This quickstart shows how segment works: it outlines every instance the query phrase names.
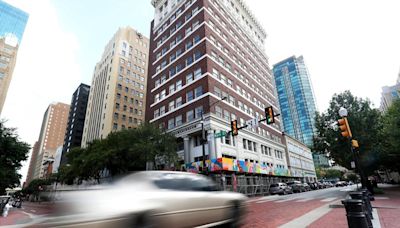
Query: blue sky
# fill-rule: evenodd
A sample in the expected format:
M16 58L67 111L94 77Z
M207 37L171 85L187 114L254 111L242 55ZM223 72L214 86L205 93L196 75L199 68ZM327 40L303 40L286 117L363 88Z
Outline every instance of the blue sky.
M372 0L308 0L304 1L292 0L245 0L247 4L267 33L265 48L271 65L292 55L303 55L311 77L319 111L325 111L333 94L349 90L356 96L369 99L379 108L382 86L395 84L400 67L400 32L399 28L400 16L398 12L400 4L397 0L376 1ZM34 1L20 0L4 0L29 13L29 19L19 51L16 66L1 117L6 119L8 126L17 128L21 139L32 145L38 138L44 112L51 102L63 102L69 104L73 92L81 82L90 84L95 64L100 60L104 47L119 27L131 26L148 37L150 32L150 23L153 17L154 9L148 0L38 0ZM25 176L27 171L27 161L20 173Z

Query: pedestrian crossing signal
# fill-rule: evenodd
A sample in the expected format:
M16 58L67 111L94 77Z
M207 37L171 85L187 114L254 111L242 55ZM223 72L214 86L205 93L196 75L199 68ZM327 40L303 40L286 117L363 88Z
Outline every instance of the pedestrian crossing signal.
M267 124L270 124L275 123L274 116L275 118L273 107L271 106L266 108L265 107L265 112Z
M231 130L232 136L236 136L238 135L238 131L237 120L233 120L232 122L231 120Z

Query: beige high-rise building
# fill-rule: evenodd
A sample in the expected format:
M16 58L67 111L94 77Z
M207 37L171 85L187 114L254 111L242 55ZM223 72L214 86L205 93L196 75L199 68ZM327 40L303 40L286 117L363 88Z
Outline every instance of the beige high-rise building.
M1 114L8 90L11 80L16 61L18 46L8 45L5 38L0 38L0 114Z
M110 132L127 128L133 128L144 122L145 110L148 59L149 45L149 39L130 27L125 27L118 30L106 46L101 59L96 65L93 76L89 96L82 141L83 148L90 142L96 139L105 138Z
M55 158L55 155L57 148L63 145L67 122L68 120L68 115L70 106L68 104L60 103L51 103L45 112L44 116L38 142L38 151L35 164L33 171L32 179L40 178L44 178L47 173L47 167L43 164L47 161Z
M34 172L36 165L37 156L39 151L39 143L40 142L36 141L32 149L32 153L30 163L28 170L27 177L26 176L25 186L28 186L30 182L31 182L33 178Z

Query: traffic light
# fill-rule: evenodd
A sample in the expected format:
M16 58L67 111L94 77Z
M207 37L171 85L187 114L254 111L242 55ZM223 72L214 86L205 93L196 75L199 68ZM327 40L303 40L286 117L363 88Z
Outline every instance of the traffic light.
M265 112L267 124L270 124L275 123L274 116L275 118L273 107L271 106L266 108L265 107Z
M232 122L231 120L231 130L232 136L236 136L238 135L238 131L237 120L233 120Z
M341 129L341 135L344 137L351 138L352 136L352 134L346 117L343 118L338 120L340 131Z

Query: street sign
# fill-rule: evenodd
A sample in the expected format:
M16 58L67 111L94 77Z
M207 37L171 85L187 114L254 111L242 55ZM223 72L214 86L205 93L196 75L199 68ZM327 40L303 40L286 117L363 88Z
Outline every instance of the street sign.
M225 137L227 134L227 132L225 131L221 131L217 133L216 133L214 137L217 138Z
M351 161L351 168L354 168L352 169L356 168L355 163L354 161Z
M246 121L247 129L249 129L253 128L258 127L259 123L258 124L258 119L256 118L252 119Z

